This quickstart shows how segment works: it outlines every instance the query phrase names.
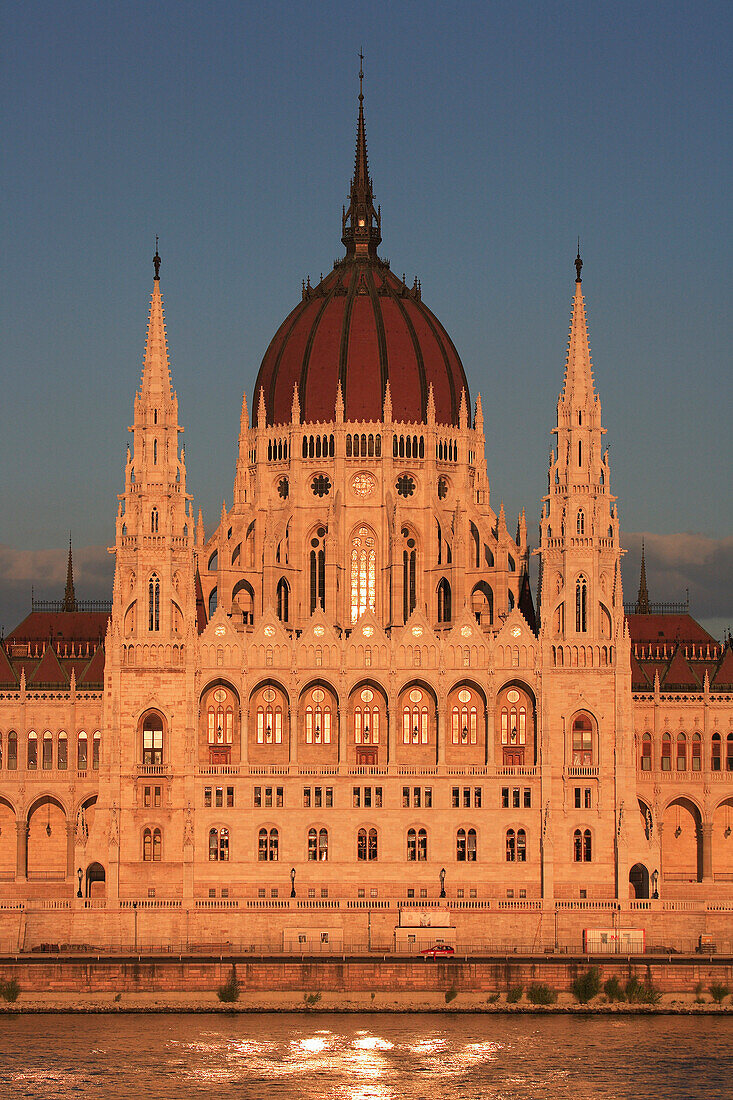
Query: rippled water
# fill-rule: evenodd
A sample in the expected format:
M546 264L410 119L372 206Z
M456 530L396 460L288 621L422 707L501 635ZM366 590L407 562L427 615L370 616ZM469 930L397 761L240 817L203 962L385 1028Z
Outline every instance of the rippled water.
M255 1016L70 1016L21 1016L0 1018L0 1097L88 1098L92 1100L122 1097L185 1100L190 1097L284 1098L288 1100L447 1100L555 1098L622 1100L655 1094L665 1100L733 1097L733 1020L722 1018L513 1016L337 1015L264 1014Z

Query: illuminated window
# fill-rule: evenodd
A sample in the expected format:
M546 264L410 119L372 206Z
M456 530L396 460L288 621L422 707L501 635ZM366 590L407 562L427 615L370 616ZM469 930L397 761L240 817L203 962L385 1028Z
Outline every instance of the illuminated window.
M151 714L146 717L143 726L143 765L162 765L163 729L162 721L156 714Z
M593 766L593 729L590 717L585 714L580 714L574 719L572 729L572 756L573 766Z
M403 744L428 744L429 716L424 693L418 689L413 689L410 693L409 699L403 707Z
M590 862L592 859L592 840L591 833L589 829L583 831L576 829L573 835L573 857L575 862Z
M367 744L377 745L379 741L380 727L380 711L378 703L371 689L367 688L361 691L360 697L354 708L354 740L356 745Z
M469 688L464 688L458 693L458 697L451 710L451 740L454 745L473 745L477 744L478 711L475 698Z
M149 600L148 614L149 624L149 631L158 631L160 628L160 583L158 575L154 574L150 577L148 594Z
M279 837L277 828L273 828L268 831L266 828L260 828L258 835L258 861L266 862L269 861L277 861L279 857Z
M264 705L260 705L257 710L257 744L282 744L282 721L283 713L281 704L273 705L273 701L267 701ZM267 690L274 696L272 689Z
M79 733L77 744L77 769L80 771L86 771L88 764L88 739L85 730Z
M581 574L576 583L576 632L583 633L587 631L587 579Z
M352 539L351 548L351 622L355 623L366 611L376 612L376 541L372 532L367 527L360 527Z
M209 833L209 861L229 861L229 831L225 827L220 830L212 828Z
M357 857L359 861L375 861L378 857L378 844L377 831L374 827L369 829L359 828L357 836Z

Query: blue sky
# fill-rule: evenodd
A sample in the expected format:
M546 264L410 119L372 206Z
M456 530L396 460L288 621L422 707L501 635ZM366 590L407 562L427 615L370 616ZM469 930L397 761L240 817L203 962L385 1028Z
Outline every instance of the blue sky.
M359 47L363 47L370 165L383 219L383 252L398 273L421 277L424 300L444 322L462 357L473 395L482 391L493 504L513 516L524 505L534 539L563 364L573 285L575 240L580 233L591 345L628 555L625 564L627 598L636 584L640 535L646 532L651 598L677 598L690 584L693 609L719 632L733 620L733 494L730 459L731 46L733 7L728 3L504 4L158 3L53 3L0 5L3 275L0 309L0 380L3 396L0 504L0 624L10 629L28 606L29 589L54 597L69 526L79 549L80 593L101 595L108 583L113 524L144 341L155 234L159 233L170 353L186 444L190 487L210 529L232 492L241 393L250 395L261 358L279 323L299 298L302 277L317 278L341 254L340 215L353 163Z

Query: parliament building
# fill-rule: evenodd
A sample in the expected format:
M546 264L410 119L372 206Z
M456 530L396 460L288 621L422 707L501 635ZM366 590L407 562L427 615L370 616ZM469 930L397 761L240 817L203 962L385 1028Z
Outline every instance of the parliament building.
M65 599L35 605L28 617L0 642L0 949L32 948L46 942L98 944L232 942L292 947L378 943L417 948L437 933L462 943L549 946L585 927L644 928L649 943L713 932L733 911L733 649L712 639L686 609L650 605L644 568L635 605L623 607L619 512L591 360L578 254L568 341L557 409L546 417L553 436L545 496L530 509L539 516L538 581L533 594L525 513L510 521L491 493L480 395L473 403L459 353L415 282L410 286L380 257L381 221L369 174L363 103L360 91L354 173L342 219L343 256L315 286L308 282L264 354L250 406L243 400L233 492L215 530L206 531L191 496L166 336L157 247L142 373L114 525L115 570L111 606L93 609L76 598L70 553Z

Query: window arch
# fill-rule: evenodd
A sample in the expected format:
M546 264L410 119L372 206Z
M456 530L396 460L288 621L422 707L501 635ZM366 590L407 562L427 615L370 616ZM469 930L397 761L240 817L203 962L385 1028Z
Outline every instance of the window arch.
M402 708L402 740L404 745L427 745L429 738L429 721L428 694L420 688L414 687L403 697Z
M8 734L7 743L7 766L8 770L17 770L17 732L11 729Z
M643 735L641 749L641 771L651 771L653 766L653 747L651 734L647 732Z
M325 611L325 544L326 530L325 526L320 525L312 532L310 540L309 565L310 609L311 614L318 608Z
M163 722L161 716L154 712L149 712L144 718L142 725L142 764L150 766L160 766L163 762Z
M582 508L577 511L576 526L577 535L582 537L585 533L585 517L584 512Z
M86 771L88 766L88 740L87 733L83 730L79 732L77 740L77 771Z
M36 769L38 760L38 740L36 732L32 730L28 733L27 744L27 755L26 762L28 770Z
M447 623L451 621L452 614L451 609L451 591L450 584L444 576L440 581L437 588L437 619L438 623Z
M99 770L100 762L101 740L101 735L100 731L95 731L92 740L92 770Z
M264 701L257 707L257 744L282 744L283 710L280 700L276 697L274 701Z
M587 598L588 586L586 577L581 574L576 581L576 632L581 633L587 632Z
M208 615L210 620L212 618L216 611L218 603L218 591L216 586L214 586L209 595L208 604Z
M582 829L576 829L573 834L573 858L574 862L592 862L592 837L590 829L580 830Z
M146 828L143 832L143 860L147 862L160 862L162 858L162 833L160 828Z
M687 740L686 735L681 731L677 736L677 744L676 767L676 771L687 771Z
M415 536L408 527L403 527L401 531L403 545L402 562L403 608L403 621L407 621L416 606L417 546Z
M360 861L375 861L378 857L378 837L376 828L365 828L363 827L358 830L357 837L357 859Z
M313 826L308 833L308 861L328 861L328 832L326 828L317 829Z
M68 766L68 741L66 732L62 730L59 734L57 748L57 768L60 770L67 770Z
M50 731L46 731L43 736L42 749L42 768L49 771L53 766L53 739Z
M148 627L151 632L160 631L160 579L154 572L149 579L148 590Z
M479 714L483 717L483 702L478 696L476 692L464 685L452 696L452 703L450 711L451 741L453 745L476 745L478 740Z
M727 737L726 746L726 770L729 772L733 772L733 733L729 733Z
M209 861L218 861L225 862L229 860L229 830L225 828L218 829L214 827L209 830Z
M285 578L281 578L278 582L277 587L277 615L280 620L286 624L289 620L289 584Z
M258 837L258 861L263 862L274 861L278 861L279 855L279 836L277 828L269 828L264 827L259 830Z
M572 726L572 758L573 766L585 767L594 765L593 723L589 715L582 712L574 718Z
M715 733L712 735L711 758L711 771L721 771L722 751L722 741L719 733Z
M381 713L383 700L380 694L369 687L365 687L358 693L353 710L353 721L354 741L355 745L378 745L380 737Z
M350 622L355 623L365 611L376 612L376 538L370 528L363 526L357 529L352 538L350 557L351 581Z
M667 731L662 735L661 758L661 771L671 771L672 747L671 736Z
M427 832L425 828L409 828L407 834L407 860L411 862L416 861L427 861Z
M471 595L471 602L472 610L477 622L482 625L493 625L494 604L493 591L486 581L480 581L474 588Z
M158 509L154 506L151 511L150 520L150 524L151 534L157 534L159 526L159 518Z
M456 860L459 862L475 862L477 853L476 830L472 828L466 829L462 827L456 831Z
M702 742L700 734L696 733L693 736L691 746L691 770L698 772L702 770Z
M307 745L327 745L331 743L334 724L334 703L330 693L319 687L313 687L306 696L305 715L305 740Z

